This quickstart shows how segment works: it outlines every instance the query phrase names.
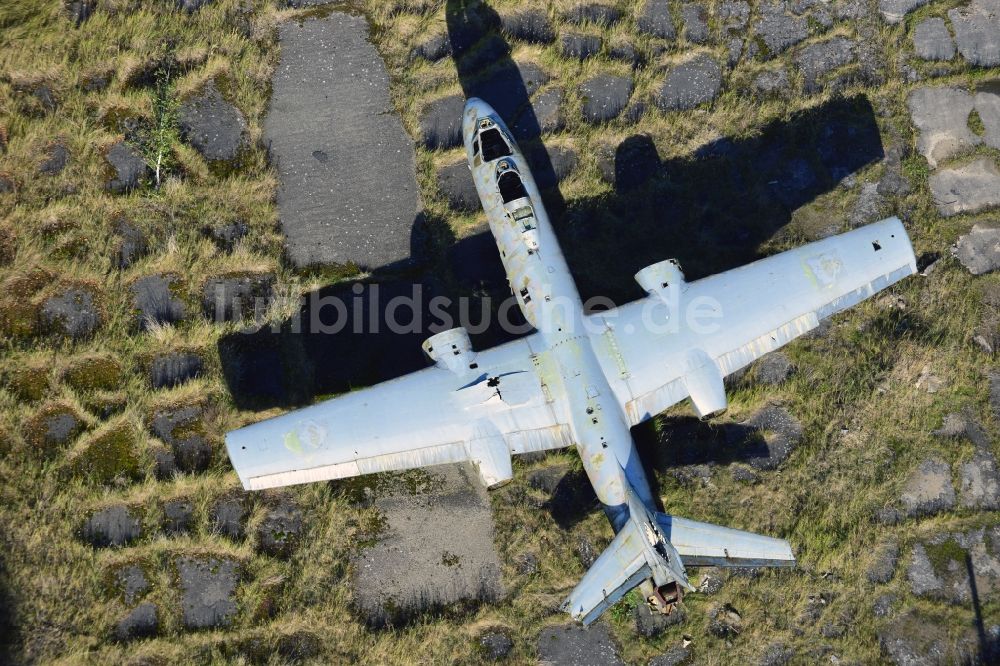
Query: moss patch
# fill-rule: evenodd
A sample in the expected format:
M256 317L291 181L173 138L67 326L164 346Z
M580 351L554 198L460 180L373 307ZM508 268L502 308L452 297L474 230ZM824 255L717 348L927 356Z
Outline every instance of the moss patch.
M111 392L102 391L88 395L84 400L84 406L99 417L103 419L107 419L122 412L125 408L127 404L127 396L121 392Z
M57 447L70 441L83 431L85 424L73 408L64 404L53 404L43 408L25 423L23 433L26 441L33 453L46 457L52 454Z
M91 482L105 484L117 479L136 479L140 474L140 461L135 451L135 434L133 429L128 423L122 422L98 435L73 454L67 462L67 468L73 475L84 477Z
M26 366L14 370L10 373L8 386L12 393L23 401L32 402L41 400L45 395L49 387L49 368L41 366Z
M80 391L99 390L113 390L119 388L124 374L121 364L111 357L105 356L90 356L75 361L66 371L65 380L75 389Z
M948 565L950 561L954 561L963 566L968 553L966 549L962 548L954 538L950 538L939 544L924 543L924 547L928 557L935 572L939 575L946 574L949 570Z
M15 338L26 338L37 334L39 330L39 314L40 306L32 300L33 296L46 286L52 283L54 276L48 271L38 267L34 267L24 272L14 275L3 282L0 286L0 333Z
M15 302L0 303L0 332L12 338L27 338L35 335L38 331L39 313L39 306L30 302L19 301Z
M967 123L970 130L971 131L978 136L982 136L985 134L986 130L985 126L977 110L973 109L969 115Z
M353 504L363 504L378 496L402 492L411 496L433 492L443 487L443 482L440 478L429 473L423 469L415 469L397 473L390 472L373 474L339 480L333 483L333 487L346 499Z

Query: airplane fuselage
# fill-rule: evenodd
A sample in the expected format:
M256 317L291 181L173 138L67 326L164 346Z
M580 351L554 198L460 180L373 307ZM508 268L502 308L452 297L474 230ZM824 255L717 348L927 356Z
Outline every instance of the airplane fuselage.
M656 506L630 432L628 420L615 396L591 342L583 305L526 160L501 119L489 105L475 98L468 101L463 118L463 131L470 169L492 232L496 240L511 289L527 321L539 332L546 345L547 366L554 369L543 377L543 381L560 383L550 394L557 396L558 408L569 425L586 472L616 532L628 519L627 485L631 487L646 507L655 512Z

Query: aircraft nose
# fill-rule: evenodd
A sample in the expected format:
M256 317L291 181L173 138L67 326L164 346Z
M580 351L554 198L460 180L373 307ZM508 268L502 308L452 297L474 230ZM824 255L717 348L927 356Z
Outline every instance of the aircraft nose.
M471 145L472 139L476 132L476 125L477 119L488 116L495 116L495 111L489 104L477 97L468 98L464 108L463 119L463 138L467 147Z
M472 97L467 100L464 110L466 117L478 118L488 116L495 115L495 110L488 103L477 97Z

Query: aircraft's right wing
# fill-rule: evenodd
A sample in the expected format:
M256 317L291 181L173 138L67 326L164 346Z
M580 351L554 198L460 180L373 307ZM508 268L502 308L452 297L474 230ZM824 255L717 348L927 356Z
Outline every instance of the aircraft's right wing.
M898 218L891 218L793 249L732 270L689 283L676 292L678 302L665 306L655 295L590 318L600 329L591 337L604 369L633 426L642 422L689 396L700 414L713 413L726 405L722 378L816 327L821 319L852 306L916 271L916 261L907 233Z

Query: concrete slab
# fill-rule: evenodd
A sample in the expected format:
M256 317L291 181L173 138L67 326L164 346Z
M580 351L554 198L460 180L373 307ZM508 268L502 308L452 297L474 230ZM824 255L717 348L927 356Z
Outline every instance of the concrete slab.
M494 527L489 501L473 467L468 464L434 466L425 470L431 477L417 489L400 481L400 489L378 497L372 502L385 518L384 528L375 544L362 550L353 557L353 584L355 604L369 623L376 626L404 622L419 613L457 602L496 601L504 595L499 558L493 542Z
M411 232L419 210L413 144L389 100L389 78L383 61L367 38L368 25L364 17L334 11L325 17L284 23L280 28L281 59L272 80L273 94L264 129L279 173L278 209L290 259L296 266L356 263L363 268L375 268L404 262L411 257Z

